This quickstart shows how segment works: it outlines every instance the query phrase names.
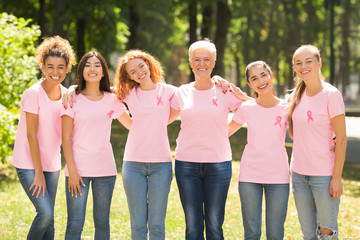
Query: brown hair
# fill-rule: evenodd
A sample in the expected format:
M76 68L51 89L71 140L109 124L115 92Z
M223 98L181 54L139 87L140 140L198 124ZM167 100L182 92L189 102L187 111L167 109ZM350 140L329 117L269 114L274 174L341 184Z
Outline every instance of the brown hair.
M267 70L270 75L272 75L272 71L270 67L266 62L262 61L255 61L250 63L246 66L245 73L245 77L247 82L250 83L249 78L249 71L254 67L261 67ZM258 93L256 91L252 90L252 95L256 98L258 97ZM273 93L276 97L276 93L274 89L273 88Z
M94 57L96 57L100 62L102 67L103 73L104 76L101 78L99 87L100 91L105 92L111 92L110 84L110 77L109 70L107 64L105 60L99 52L95 51L90 51L83 56L79 62L77 70L77 77L74 83L78 85L78 86L76 90L76 94L79 94L86 86L86 81L84 78L83 72L87 62L89 58Z
M73 50L68 40L64 39L59 36L55 36L53 37L49 37L47 38L37 47L36 52L36 58L41 69L45 64L47 58L52 56L59 57L63 58L65 60L67 69L69 72L71 68L75 63L75 55Z
M288 117L289 127L289 132L290 136L293 136L293 126L292 115L294 110L296 106L300 101L306 87L305 82L298 76L297 76L295 71L293 71L294 78L295 84L295 92L290 105ZM310 45L303 45L301 46L297 49L296 50L293 55L292 61L293 67L295 63L294 60L295 55L304 49L310 49L313 53L316 59L320 62L321 62L321 58L319 49L318 48L314 46L309 44ZM320 78L324 80L324 78L321 73L322 72L319 72Z
M129 50L124 56L119 59L118 66L116 72L114 83L114 87L115 93L120 100L123 100L128 94L131 89L140 85L136 81L131 80L126 70L126 65L130 60L137 59L141 59L149 66L151 80L155 83L164 82L164 72L161 63L154 57L148 53L140 50Z

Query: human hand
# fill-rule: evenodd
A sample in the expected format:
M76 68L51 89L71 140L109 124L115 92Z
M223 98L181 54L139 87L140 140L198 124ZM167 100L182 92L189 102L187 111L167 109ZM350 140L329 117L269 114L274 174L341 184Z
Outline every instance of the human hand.
M30 191L33 190L32 192L32 196L34 196L36 193L36 197L37 199L40 195L42 191L43 195L42 193L43 198L45 196L46 186L46 182L45 177L43 173L44 172L39 172L41 173L35 173L34 181L33 182L29 189Z
M342 188L342 179L340 178L332 178L330 182L330 190L331 198L334 199L339 198L342 194L343 189Z
M228 91L232 92L238 99L245 101L253 99L252 98L247 96L239 87L237 87L232 83L230 83L230 86L233 88Z
M226 92L230 86L230 83L228 81L224 79L221 76L215 75L212 78L212 82L213 80L215 84L221 87L224 93L226 93Z
M82 194L80 184L83 186L85 186L85 185L81 177L77 172L71 173L69 171L68 184L68 190L71 194L71 196L75 196L73 195L75 194L76 199L78 195L78 192L81 196Z
M71 108L76 101L76 97L75 99L76 93L76 88L79 86L77 85L73 85L69 87L66 93L63 94L62 98L62 102L65 109L69 108L68 107L69 105Z

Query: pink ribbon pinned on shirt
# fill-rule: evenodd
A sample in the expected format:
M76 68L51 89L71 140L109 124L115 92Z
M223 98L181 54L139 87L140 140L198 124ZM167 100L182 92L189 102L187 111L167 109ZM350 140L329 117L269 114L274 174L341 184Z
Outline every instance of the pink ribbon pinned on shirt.
M111 110L107 115L110 119L111 117L114 112L114 110Z
M158 95L157 98L157 106L161 105L159 104L163 105L163 103L160 95Z
M313 121L315 120L312 118L312 111L308 110L310 111L307 111L308 121L309 124L310 120Z
M275 121L274 126L279 125L279 127L281 127L281 123L282 117L281 116L277 116L276 119L276 123Z
M215 96L212 100L213 106L217 106L216 107L218 106L217 101L218 100Z

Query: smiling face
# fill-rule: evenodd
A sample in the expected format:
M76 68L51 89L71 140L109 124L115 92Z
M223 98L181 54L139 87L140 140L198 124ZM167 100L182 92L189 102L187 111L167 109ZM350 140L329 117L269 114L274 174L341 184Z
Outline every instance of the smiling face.
M136 59L132 59L127 62L125 67L126 69L126 71L130 79L140 84L143 82L150 81L152 81L149 67L145 61L143 59L139 58L134 58Z
M66 62L64 58L60 57L51 56L46 59L45 63L42 68L42 70L45 80L49 83L54 84L58 84L62 82L65 78L67 73L68 73Z
M205 48L200 48L192 50L192 52L190 55L189 59L190 65L195 76L201 77L208 76L210 77L211 73L212 72L215 65L215 61L212 56L210 52L207 48L203 47Z
M302 48L301 48L295 52L293 59L293 69L299 78L306 82L313 79L319 79L320 77L321 61L316 57L316 53L311 49L306 47Z
M103 69L100 60L95 56L91 56L93 57L88 58L86 62L85 66L83 70L83 76L86 82L99 82L104 75L103 73Z
M247 82L250 87L259 95L271 93L272 94L273 93L272 74L272 73L268 71L265 67L259 66L253 66L253 67L249 69L248 77Z

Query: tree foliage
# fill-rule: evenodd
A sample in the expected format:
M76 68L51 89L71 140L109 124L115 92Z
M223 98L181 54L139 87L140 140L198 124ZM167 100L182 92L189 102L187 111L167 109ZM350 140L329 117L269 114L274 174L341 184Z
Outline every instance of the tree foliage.
M0 157L3 162L6 155L11 154L11 148L8 146L13 144L14 140L16 124L19 114L20 102L23 91L37 81L37 76L36 61L34 56L35 50L34 44L40 35L40 31L38 25L30 25L31 19L27 20L10 15L6 13L0 13L0 42L2 43L0 46L0 83L1 87L0 102L0 129L2 129L0 135Z

